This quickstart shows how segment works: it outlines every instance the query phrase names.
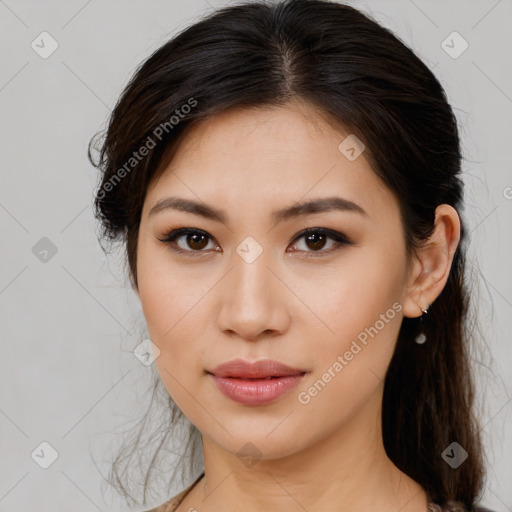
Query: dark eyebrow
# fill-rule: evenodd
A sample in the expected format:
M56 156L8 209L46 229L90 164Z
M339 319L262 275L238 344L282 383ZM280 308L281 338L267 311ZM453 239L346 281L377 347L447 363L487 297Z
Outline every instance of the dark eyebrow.
M329 197L319 198L303 202L299 202L292 206L273 212L272 216L275 223L278 223L298 216L336 210L339 211L359 213L364 216L368 216L367 212L359 205L349 200L336 196L331 196Z
M305 215L335 210L349 212L355 212L364 216L368 216L367 212L359 205L349 200L336 196L319 198L303 202L297 203L289 207L272 212L272 218L276 224L289 219ZM223 211L199 202L182 198L174 197L167 197L157 202L151 209L147 215L152 216L163 210L170 208L181 211L192 213L208 219L217 221L225 224L227 221L227 216Z

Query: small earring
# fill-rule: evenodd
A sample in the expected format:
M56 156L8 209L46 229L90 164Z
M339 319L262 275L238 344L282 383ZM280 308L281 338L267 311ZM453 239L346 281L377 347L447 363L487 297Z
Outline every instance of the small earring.
M416 336L415 341L417 344L421 344L425 343L426 339L427 339L425 333L422 332ZM429 304L426 309L422 308L420 308L423 314L426 314L428 313L428 309L430 306L430 304ZM420 323L422 323L423 319L423 315L420 318Z
M421 344L425 343L426 339L426 335L424 333L420 333L415 339L415 341L417 344Z

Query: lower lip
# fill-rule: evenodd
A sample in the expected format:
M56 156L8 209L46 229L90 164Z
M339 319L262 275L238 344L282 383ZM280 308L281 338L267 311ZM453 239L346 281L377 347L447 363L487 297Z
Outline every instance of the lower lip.
M225 378L212 375L215 382L220 391L226 396L236 402L246 405L264 405L272 403L298 385L305 374L286 376L269 379L255 379Z

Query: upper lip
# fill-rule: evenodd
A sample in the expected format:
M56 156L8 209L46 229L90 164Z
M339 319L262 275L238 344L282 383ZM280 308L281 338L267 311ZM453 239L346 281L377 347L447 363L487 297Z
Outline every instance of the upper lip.
M277 377L295 375L300 375L307 372L304 370L293 368L277 361L268 359L251 362L245 361L241 359L236 359L221 364L209 373L211 373L218 377L247 378L258 378Z

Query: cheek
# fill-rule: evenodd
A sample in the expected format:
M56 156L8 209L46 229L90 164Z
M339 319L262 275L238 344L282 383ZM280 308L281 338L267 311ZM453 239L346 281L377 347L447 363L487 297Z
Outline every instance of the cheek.
M309 289L308 304L321 320L316 334L311 332L310 315L299 328L308 333L309 343L315 340L314 361L315 371L301 389L304 393L299 403L308 403L324 421L329 421L325 414L332 416L332 409L329 404L337 403L335 418L340 421L340 415L346 419L365 403L380 387L391 359L402 320L402 306L399 301L401 296L403 272L399 256L395 254L385 259L375 252L360 252L356 261L348 263L331 275L320 276L316 283L316 293Z
M297 391L296 401L299 415L304 417L300 434L306 438L315 438L336 430L342 425L352 424L353 419L362 413L363 421L360 434L367 428L371 430L376 423L386 371L392 357L401 322L400 305L397 301L394 308L384 300L384 309L373 304L362 311L356 308L350 309L353 314L340 312L338 321L332 323L336 335L315 346L315 370Z
M137 264L137 269L139 289L139 296L144 315L150 334L161 350L168 344L168 340L172 338L180 319L184 318L189 308L188 303L192 299L194 289L189 280L184 279L183 275L179 273L176 265L171 264L169 256L166 252L165 248L157 247L148 239L151 235L147 235L139 242Z
M139 254L137 270L139 287L139 296L150 339L160 349L160 354L154 363L165 387L171 397L182 410L190 410L190 393L196 395L195 378L203 369L202 364L204 347L200 345L201 335L204 330L203 320L206 314L204 309L206 302L202 300L212 285L207 277L200 278L189 273L185 276L176 265L171 265L165 255L165 251L148 250L142 249Z
M176 277L168 276L161 278L156 276L147 279L143 277L139 285L141 305L151 339L159 348L166 359L169 354L179 354L199 350L194 345L201 330L201 292L192 288L188 279L185 283Z
M167 278L157 278L141 279L140 296L150 339L156 344L160 351L159 357L154 361L161 380L170 396L180 409L186 411L190 410L190 394L197 395L193 377L199 374L202 348L198 343L198 333L201 329L199 318L199 303L194 307L196 301L186 292L179 280Z
M296 279L293 288L299 297L305 298L304 302L308 309L305 315L296 315L295 320L301 323L300 329L304 332L312 331L312 326L318 325L318 338L326 341L325 346L340 350L360 334L363 340L368 330L378 322L377 328L382 338L390 338L392 343L396 337L396 325L392 328L390 324L400 324L401 320L399 313L401 306L396 304L402 298L404 273L402 259L399 254L390 253L386 258L381 255L386 254L386 248L356 250L342 260L340 265L333 266L327 269L316 270L314 281L309 278Z

